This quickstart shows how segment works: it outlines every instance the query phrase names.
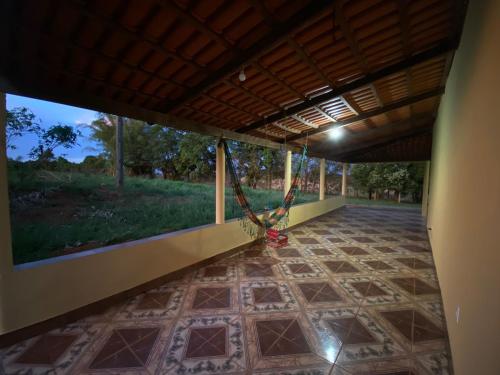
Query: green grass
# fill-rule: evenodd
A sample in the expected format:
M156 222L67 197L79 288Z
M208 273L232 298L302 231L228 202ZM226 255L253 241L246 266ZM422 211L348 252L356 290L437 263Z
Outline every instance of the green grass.
M114 180L111 176L76 173L66 173L42 171L28 171L17 168L9 170L9 186L11 201L11 219L14 262L18 264L102 246L143 238L187 228L214 223L215 185L191 183L158 179L126 178L125 186L122 192L118 193L114 186ZM282 191L245 189L254 210L260 211L268 207L277 207L281 202L283 195ZM226 191L226 220L240 215L240 211L233 202L232 190L228 187ZM317 194L300 194L296 200L296 204L317 200Z
M371 200L364 198L359 198L347 197L346 200L346 204L360 205L377 206L385 206L395 208L406 208L406 209L410 208L417 209L421 208L421 203L414 203L404 202L398 203L397 201L389 200L381 200L383 199L375 200Z

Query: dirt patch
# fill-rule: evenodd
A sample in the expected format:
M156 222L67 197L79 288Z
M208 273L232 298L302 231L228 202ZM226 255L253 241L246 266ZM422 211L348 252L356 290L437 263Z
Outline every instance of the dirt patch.
M25 206L21 208L17 208L13 207L12 215L14 220L21 224L30 224L38 222L42 222L52 224L63 224L73 220L78 216L78 212L80 208L88 205L86 197L80 194L58 191L46 195L42 205Z

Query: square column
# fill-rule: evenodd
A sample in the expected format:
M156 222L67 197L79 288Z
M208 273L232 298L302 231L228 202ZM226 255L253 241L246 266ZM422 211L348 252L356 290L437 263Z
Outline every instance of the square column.
M224 224L225 220L225 159L224 148L222 144L218 144L216 150L216 192L215 190L216 197L216 224Z
M285 170L284 191L284 195L286 196L291 186L291 181L292 167L291 169L292 161L292 154L291 150L286 152L285 165Z
M6 94L0 91L0 303L1 301L1 286L2 280L5 281L5 275L11 272L13 264L13 259L11 243L11 233L10 220L9 201L8 190L7 167L6 123L6 118L7 114L6 109ZM0 309L0 317L2 313Z
M319 200L324 200L325 198L325 177L326 161L323 157L321 160L320 158L320 180L319 185Z
M426 160L425 164L424 177L423 183L422 202L421 213L423 217L427 217L428 211L429 194L430 178L430 166L431 162Z
M348 165L347 163L343 163L342 180L342 184L341 193L343 197L347 196L347 175Z

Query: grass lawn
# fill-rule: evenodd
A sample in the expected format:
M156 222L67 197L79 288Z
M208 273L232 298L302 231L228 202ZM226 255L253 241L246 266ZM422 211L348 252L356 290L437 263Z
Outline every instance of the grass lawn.
M364 198L357 198L349 197L345 200L347 204L359 205L380 206L384 206L394 208L404 208L408 209L410 208L417 209L421 209L421 203L414 203L404 202L398 203L397 201L389 200L371 200Z
M9 174L9 187L11 203L11 219L14 262L18 264L117 243L138 239L214 222L215 185L190 183L158 179L126 178L124 190L120 193L115 189L113 177L102 175L42 171L28 172L21 169L10 169ZM278 207L284 195L281 191L247 189L246 192L254 210L260 211L267 207ZM241 214L233 200L232 190L229 186L226 190L226 218L229 219ZM300 194L296 200L296 204L318 200L318 194Z

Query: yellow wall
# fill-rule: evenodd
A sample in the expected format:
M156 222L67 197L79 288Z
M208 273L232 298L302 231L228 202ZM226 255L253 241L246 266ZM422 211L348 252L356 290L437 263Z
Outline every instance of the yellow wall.
M38 262L13 268L10 241L5 153L5 147L1 147L0 153L0 334L8 332L64 313L139 285L179 269L247 243L253 240L243 232L238 221L233 220L220 225L211 225L173 233L96 250L94 254L85 253ZM295 225L339 207L343 205L343 199L339 197L292 207L290 211L290 225Z
M500 374L500 156L500 30L500 0L485 1L469 1L469 8L460 47L456 54L439 111L434 137L429 205L428 226L433 229L429 232L442 291L455 371L456 375L477 375ZM460 319L457 324L455 313L460 305Z

